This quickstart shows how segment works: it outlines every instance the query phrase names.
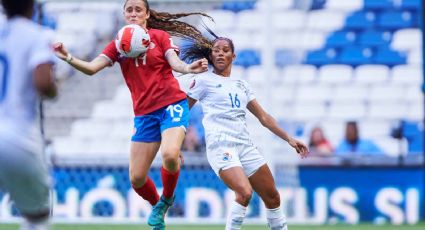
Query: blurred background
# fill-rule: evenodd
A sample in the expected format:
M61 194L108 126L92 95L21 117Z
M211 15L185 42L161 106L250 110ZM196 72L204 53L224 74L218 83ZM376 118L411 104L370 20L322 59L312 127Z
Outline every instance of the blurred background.
M231 73L250 82L261 105L278 120L281 127L310 146L310 158L301 160L287 143L274 136L252 116L248 115L248 127L254 141L268 160L282 196L283 207L290 223L299 224L369 223L414 224L424 220L424 118L422 36L422 5L420 0L237 0L230 1L207 0L150 0L151 8L159 11L178 12L206 12L216 20L191 16L186 20L201 29L204 22L218 35L231 38L235 43L237 59ZM133 113L129 90L124 82L118 65L89 78L74 70L67 63L57 60L56 73L60 86L60 95L55 101L43 103L44 133L48 146L45 153L51 162L54 192L54 222L143 222L150 211L150 205L137 196L131 189L128 176L128 161ZM62 41L74 56L88 60L96 57L124 24L122 12L124 0L48 0L39 2L34 19L49 28L45 33L55 41ZM191 112L190 126L183 147L185 161L176 192L176 202L168 213L169 222L178 223L223 223L233 194L221 182L210 168L205 155L205 143L201 107L195 106ZM7 194L0 194L0 223L15 222L17 214ZM247 223L265 223L265 207L255 195L248 211ZM154 163L150 175L161 189L160 170L161 160L158 156ZM177 78L185 90L193 76L184 75ZM188 42L175 39L176 43L182 46ZM0 26L7 19L0 14Z

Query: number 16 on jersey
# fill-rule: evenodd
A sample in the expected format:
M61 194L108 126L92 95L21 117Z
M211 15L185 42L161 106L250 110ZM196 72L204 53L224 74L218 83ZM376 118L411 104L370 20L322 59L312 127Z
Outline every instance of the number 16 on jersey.
M239 101L237 92L235 95L232 95L230 92L229 95L232 107L233 108L235 107L240 108L240 99Z

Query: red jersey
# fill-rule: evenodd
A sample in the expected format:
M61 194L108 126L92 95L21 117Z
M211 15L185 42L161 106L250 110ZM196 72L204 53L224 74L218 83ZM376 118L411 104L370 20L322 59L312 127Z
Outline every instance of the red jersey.
M127 85L131 93L135 116L147 114L168 105L186 98L186 94L181 90L178 82L172 74L172 69L165 57L166 51L179 52L178 47L174 45L170 36L167 32L155 29L149 29L148 32L151 41L149 49L144 56L137 59L124 57L120 55L116 48L114 41L111 41L105 48L102 53L113 62L119 62L121 69Z

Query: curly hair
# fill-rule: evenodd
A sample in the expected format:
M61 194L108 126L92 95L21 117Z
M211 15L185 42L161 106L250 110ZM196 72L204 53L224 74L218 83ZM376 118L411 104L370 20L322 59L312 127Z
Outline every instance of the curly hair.
M146 9L150 14L150 16L147 21L147 27L155 29L160 29L168 32L170 35L182 38L188 40L193 41L197 44L204 46L210 46L210 41L205 37L202 34L197 28L185 22L177 20L181 18L193 15L198 15L206 17L213 21L214 21L212 17L206 14L201 12L183 13L178 13L174 14L166 12L158 12L150 8L149 2L146 0L142 0L144 4ZM127 4L128 0L126 0L124 6Z

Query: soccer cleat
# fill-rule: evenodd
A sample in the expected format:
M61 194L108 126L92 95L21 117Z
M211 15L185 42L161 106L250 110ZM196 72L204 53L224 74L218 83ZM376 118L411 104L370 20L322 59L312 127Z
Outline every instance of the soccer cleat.
M173 204L174 200L175 197L170 198L166 198L162 195L160 199L157 203L153 208L148 219L148 225L152 226L156 230L165 229L164 217L169 207Z

